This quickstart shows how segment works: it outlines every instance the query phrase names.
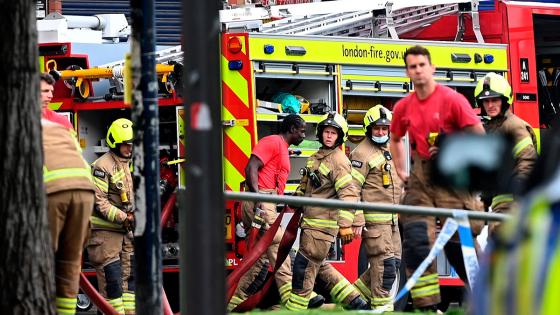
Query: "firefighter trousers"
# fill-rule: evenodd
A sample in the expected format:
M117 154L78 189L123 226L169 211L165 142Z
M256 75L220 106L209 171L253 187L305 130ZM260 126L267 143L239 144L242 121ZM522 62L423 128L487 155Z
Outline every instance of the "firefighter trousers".
M132 234L105 230L92 230L91 237L88 243L87 249L90 262L95 267L99 290L102 296L121 314L135 314L135 299L134 292L135 288L134 275L135 263L133 250L134 250Z
M79 287L79 275L81 271L81 265L82 253L87 236L89 232L89 219L93 210L94 200L94 192L87 190L67 190L49 194L47 197L48 205L48 216L49 224L55 256L56 298L58 312L71 313L76 309L76 299Z
M431 172L431 161L422 159L415 155L412 162L412 170L406 188L406 192L402 203L408 205L460 209L482 211L482 203L469 193L456 191L442 187L434 186L430 180ZM436 235L436 218L431 216L413 215L402 215L401 219L403 230L403 258L406 263L407 276L411 276L420 264L428 255L435 241ZM421 276L411 291L414 306L422 308L438 304L441 300L438 275L435 260ZM456 232L444 249L448 260L464 282L468 283L464 266L460 242ZM482 225L478 222L471 221L473 234L477 235L480 231ZM442 218L442 224L446 220Z
M267 265L267 261L271 267L275 267L280 242L284 233L284 229L280 226L274 237L272 242L265 253L257 261L241 278L234 294L228 304L228 311L232 311L236 307L244 301L251 295L257 292L262 284L262 274L268 270ZM289 256L280 266L275 275L275 279L283 305L287 302L291 289L292 277L291 262ZM268 226L272 225L278 216L276 209L276 204L270 203L261 203L261 207L264 212L262 215L264 220ZM244 226L250 228L254 217L254 203L246 201L242 204Z
M388 224L368 224L367 227L370 237L364 238L364 243L368 259L369 267L357 280L354 285L366 299L370 301L372 309L376 309L390 302L391 300L390 291L395 281L400 267L401 255L401 240L398 225ZM392 306L386 311L393 311Z
M344 276L329 263L325 261L333 242L333 236L320 231L303 228L300 234L300 246L293 264L292 291L286 306L288 310L299 311L307 309L317 279L317 284L329 291L333 301L336 303L347 305L361 295Z

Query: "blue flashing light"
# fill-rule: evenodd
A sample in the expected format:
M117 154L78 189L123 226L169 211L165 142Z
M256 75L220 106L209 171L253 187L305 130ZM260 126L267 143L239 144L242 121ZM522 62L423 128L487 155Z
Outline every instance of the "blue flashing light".
M490 54L485 54L484 57L484 61L486 64L490 64L490 63L494 62L494 56Z
M231 60L233 61L229 61L228 66L230 71L231 70L241 70L243 66L243 62L240 60Z
M265 46L264 44L264 53L266 54L270 54L274 53L274 46L270 44L266 44Z

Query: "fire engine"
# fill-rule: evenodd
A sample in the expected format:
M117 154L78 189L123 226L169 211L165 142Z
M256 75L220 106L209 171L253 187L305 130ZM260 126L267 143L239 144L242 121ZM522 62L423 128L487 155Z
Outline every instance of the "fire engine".
M483 44L484 39L480 32L476 32L481 43L414 41L397 39L401 35L434 22L441 16L455 15L457 36L465 24L461 18L457 23L457 16L470 15L474 30L479 30L477 19L478 14L476 2L421 1L412 8L397 0L393 4L351 1L336 2L278 6L271 8L268 18L283 18L267 23L259 23L260 16L268 14L256 7L253 17L248 10L239 13L229 12L223 14L223 27L231 30L222 36L222 81L223 117L228 123L224 128L224 177L227 190L238 190L243 179L243 170L249 158L251 147L261 138L274 132L283 114L278 109L278 104L269 104L277 92L287 92L304 98L307 109L302 116L307 122L308 141L294 149L302 154L292 156L292 168L286 193L295 190L299 179L299 169L304 166L305 159L317 149L314 128L324 112L334 110L343 114L350 123L349 140L345 146L348 153L363 138L361 125L365 111L377 103L392 109L395 102L415 89L405 73L402 55L407 47L418 44L428 47L437 70L435 77L438 82L451 86L466 96L474 104L473 93L477 80L492 70L507 76L508 66L506 45ZM346 246L337 243L331 251L330 262L351 281L357 278L359 241ZM455 294L463 284L442 254L438 259L438 269L444 296L449 291L454 292L452 299L461 299L462 293ZM232 233L225 236L233 250L228 253L228 262L238 265L240 240ZM259 28L259 33L236 33L231 31ZM386 39L355 38L373 34ZM226 231L234 231L233 226Z
M290 56L283 39L295 39L293 35L347 36L436 41L445 46L448 56L442 55L435 57L433 61L437 68L436 79L442 83L454 86L473 103L472 82L458 82L463 79L454 75L461 58L453 52L453 45L464 46L459 41L504 44L505 55L498 58L505 63L501 71L511 83L515 94L512 110L531 125L540 139L557 119L560 108L560 96L558 86L560 81L559 46L558 35L554 33L560 22L560 5L544 2L502 1L419 1L411 8L399 1L375 3L348 0L309 4L276 6L264 11L260 9L229 12L223 16L224 27L233 30L258 30L260 35L249 34L247 42L250 69L245 77L253 89L248 99L256 102L257 126L263 126L265 106L261 106L274 77L279 81L305 77L297 70L302 68L297 60L316 64L309 52L316 53L321 63L328 65L327 60L339 65L341 70L335 74L340 81L335 93L342 111L353 126L350 135L359 136L359 124L365 109L378 102L390 108L401 95L386 93L390 88L403 89L398 83L388 61L361 65L362 69L351 69L357 66L352 57L366 54L367 47L349 50L354 43L345 46L336 38L328 40L329 44L318 44L323 51L317 52L308 47L304 57ZM438 270L441 274L440 284L451 291L464 285L441 255L438 259ZM355 262L349 260L356 257L354 243L344 248L345 263L334 263L350 280L355 276ZM496 58L487 54L474 53L465 65L481 63L479 69L492 69L495 65L486 65L486 58ZM375 73L374 66L379 70L376 74L391 79L357 78L352 76ZM280 47L282 57L265 54L268 46ZM300 88L313 80L300 79L302 83L299 87L294 83L293 94L306 95ZM294 46L313 47L308 37L298 39ZM338 50L339 54L331 59L325 58L329 53ZM223 42L225 52L227 47L235 44ZM273 63L284 63L281 70ZM374 52L369 52L369 57L374 60ZM224 88L224 101L229 91ZM407 81L406 77L400 77L403 83ZM442 81L447 74L452 76ZM241 56L231 60L242 60ZM478 76L471 76L475 82ZM347 147L354 147L351 141ZM332 42L340 42L338 47Z
M546 126L550 112L559 110L551 86L559 81L550 80L551 74L545 69L546 88L539 88L537 69L558 65L558 59L545 37L536 38L528 45L516 24L527 22L512 18L507 14L531 15L536 22L524 30L543 29L544 14L559 16L555 5L529 7L518 3L496 2L497 10L478 13L478 1L422 1L410 8L401 1L342 6L334 1L322 3L325 11L319 10L315 3L256 8L256 19L250 11L221 11L220 17L224 31L221 40L221 67L224 189L236 191L241 189L244 179L244 169L253 147L260 138L276 132L280 119L286 114L274 96L280 93L292 94L302 105L301 115L307 123L307 139L298 147L292 148L290 177L286 193L294 192L299 178L299 170L318 147L315 137L315 127L323 113L333 110L343 114L350 123L349 141L343 146L348 153L363 136L361 121L368 108L378 103L392 109L395 102L415 89L406 76L402 56L407 47L418 44L429 48L436 68L436 80L461 92L474 104L473 91L477 81L490 71L501 73L511 81L516 92L514 111L537 129ZM54 98L50 107L68 116L76 129L86 159L91 162L108 149L103 140L108 126L113 119L130 116L130 108L123 100L125 56L130 47L119 40L127 37L127 27L121 18L107 15L85 20L75 17L52 16L40 22L39 33L41 62L44 71L57 70L62 78L55 85ZM157 58L160 87L159 103L162 182L162 201L169 219L163 226L164 282L172 305L177 305L177 281L178 233L173 191L185 184L184 175L184 115L180 90L182 53L180 47L160 47ZM241 263L244 239L235 233L238 220L235 202L228 202L225 211L225 239L227 246L226 268L232 269ZM329 256L332 263L351 281L357 279L358 241L345 246L336 243ZM443 256L438 258L438 269L442 286L462 286ZM88 33L88 37L74 34L73 25L82 30L101 21L110 26L107 30ZM550 95L551 105L542 102L543 95ZM463 38L475 42L443 41ZM472 21L472 30L464 28L467 20ZM386 38L357 38L372 35ZM504 15L506 23L497 25ZM524 68L529 75L519 75Z
M505 45L487 44L427 42L354 38L335 38L237 33L227 33L222 37L222 72L223 118L227 123L224 127L224 177L226 188L238 191L244 179L243 170L248 161L252 146L262 137L276 132L278 122L284 114L270 109L268 104L277 92L285 92L304 97L309 105L307 111L301 115L307 123L307 142L291 149L302 153L292 156L292 168L286 192L291 193L298 185L300 168L304 167L306 158L318 149L315 137L315 128L323 113L333 110L346 115L350 125L350 140L346 144L347 153L364 137L361 124L365 110L376 104L382 104L390 109L401 98L415 89L405 73L403 55L406 48L416 44L421 44L431 50L433 61L437 66L436 81L453 87L471 98L477 81L490 71L506 74L507 70L507 54ZM357 278L357 263L359 242L354 242L342 248L338 242L331 252L330 262L351 281ZM239 260L237 241L232 226L227 229L226 240L233 250L228 253L228 261L235 263ZM460 284L442 259L441 264L442 284Z

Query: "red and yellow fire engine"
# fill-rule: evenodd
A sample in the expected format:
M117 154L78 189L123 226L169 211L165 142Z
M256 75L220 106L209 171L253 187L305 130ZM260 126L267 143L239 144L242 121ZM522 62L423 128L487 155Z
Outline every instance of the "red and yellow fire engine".
M412 45L420 44L429 48L437 69L435 77L438 82L454 87L472 101L475 83L489 71L499 72L509 78L515 92L514 112L527 121L537 130L545 130L559 111L558 96L560 41L553 30L560 24L560 6L496 1L494 10L480 11L480 24L484 40L493 44L442 41L456 38L456 17L446 16L430 21L430 25L401 33L400 37L415 40L285 35L224 31L221 41L221 67L224 189L239 191L244 179L244 169L252 149L260 138L276 132L283 113L280 105L272 101L277 93L290 93L302 102L302 115L308 126L306 142L293 150L292 168L286 193L291 193L296 187L300 169L308 156L318 149L314 130L322 114L331 109L344 114L350 125L350 140L344 145L347 152L362 138L361 123L363 115L371 105L382 104L391 109L397 100L415 89L404 72L403 51ZM103 140L108 125L116 118L129 116L130 112L123 99L122 60L129 48L126 44L85 44L65 42L42 43L39 50L45 71L56 67L63 75L57 83L51 108L68 115L75 127L86 158L90 162L108 149ZM185 158L182 101L180 94L180 47L161 50L158 68L160 83L160 137L163 172L162 192L166 198L176 185L184 185L184 163L166 163ZM172 305L174 297L171 291L178 290L177 273L177 217L175 213L163 227L165 282ZM226 204L225 239L228 246L226 266L231 269L239 265L243 252L243 238L235 233L237 221L234 201ZM357 278L358 241L344 247L336 243L328 259L351 281ZM463 285L443 259L438 259L441 284L447 286ZM462 35L465 40L475 40L475 34L468 29Z

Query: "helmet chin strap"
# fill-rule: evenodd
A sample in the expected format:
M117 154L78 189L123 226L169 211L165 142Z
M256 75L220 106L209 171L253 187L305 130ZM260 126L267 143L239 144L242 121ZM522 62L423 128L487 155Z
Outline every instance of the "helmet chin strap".
M499 114L495 117L490 117L484 108L484 104L480 106L481 110L481 115L489 118L489 120L494 120L499 119L505 117L505 116L507 112L510 108L511 106L507 103L507 99L506 98L502 96L501 99L502 101L500 110Z
M497 116L505 116L506 113L510 108L511 107L509 103L508 105L508 99L504 96L503 96L499 99L501 99L501 103L500 114Z
M343 143L344 142L339 139L343 139L344 135L339 129L339 128L334 127L337 131L337 139L332 147L328 147L324 144L322 132L324 131L324 127L323 127L318 134L319 140L319 141L323 147L330 149L336 148L337 147L343 144ZM333 127L335 126L330 126ZM319 135L320 133L320 137Z
M387 133L385 136L377 137L373 135L373 131L371 127L368 127L368 132L366 135L366 137L370 139L373 142L378 145L386 145L390 138L390 133Z
M323 147L327 149L332 149L337 147L337 144L336 141L334 145L329 147L329 146L326 145L322 139L321 138L320 142L322 146Z
M132 152L131 150L131 155L130 157L126 157L122 155L120 151L120 146L123 144L116 144L116 147L114 148L110 148L111 152L112 152L119 157L125 159L131 159L132 157Z

